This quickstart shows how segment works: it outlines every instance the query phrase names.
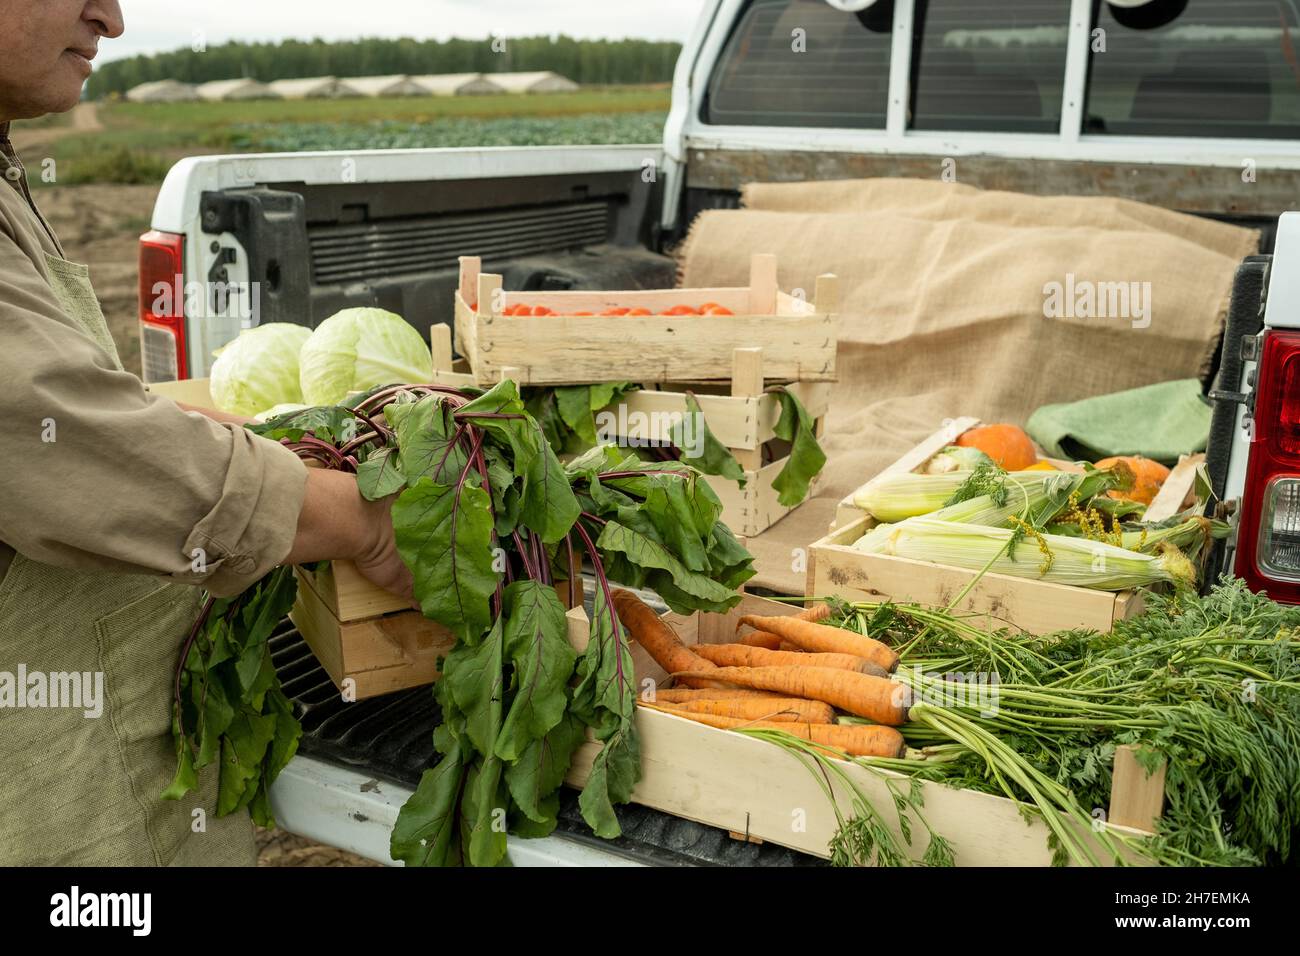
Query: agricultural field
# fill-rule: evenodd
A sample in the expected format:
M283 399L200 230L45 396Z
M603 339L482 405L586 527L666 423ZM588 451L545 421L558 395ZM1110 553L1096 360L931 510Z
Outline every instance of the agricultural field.
M601 144L659 141L671 94L666 85L648 86L587 88L574 93L414 98L144 104L110 101L84 105L77 113L80 123L62 119L15 125L15 141L26 164L35 172L47 167L52 158L56 184L158 184L176 161L184 156L221 153L307 150ZM39 188L51 185L37 174L32 185Z

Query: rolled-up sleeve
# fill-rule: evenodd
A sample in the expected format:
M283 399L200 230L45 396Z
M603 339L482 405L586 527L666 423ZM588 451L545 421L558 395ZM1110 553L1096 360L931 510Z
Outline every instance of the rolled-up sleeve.
M48 283L11 237L0 232L0 416L7 441L0 477L0 539L26 557L57 566L153 574L204 587L220 596L235 595L285 559L292 545L306 488L306 469L293 453L278 444L180 409L171 400L150 394L135 375L118 370L110 356L61 309Z

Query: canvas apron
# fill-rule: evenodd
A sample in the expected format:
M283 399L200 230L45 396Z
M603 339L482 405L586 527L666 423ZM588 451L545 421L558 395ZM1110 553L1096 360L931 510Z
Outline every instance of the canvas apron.
M176 760L170 725L175 663L182 643L201 608L202 591L147 576L65 570L30 560L19 554L0 583L0 671L16 675L25 667L30 692L33 675L78 674L88 689L102 673L101 715L87 716L85 707L51 707L53 693L42 707L0 707L0 865L254 865L256 857L252 826L244 811L219 820L214 813L218 767L212 765L200 774L201 788L178 802L158 798L173 776ZM46 255L51 285L62 306L122 367L84 266ZM88 508L113 507L108 493L103 500L86 502Z

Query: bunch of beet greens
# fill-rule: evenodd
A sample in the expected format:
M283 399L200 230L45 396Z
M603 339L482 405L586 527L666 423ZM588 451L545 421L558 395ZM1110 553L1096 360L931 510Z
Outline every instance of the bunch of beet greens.
M526 836L547 835L556 825L559 787L589 727L601 745L579 803L585 819L601 837L620 834L613 805L627 801L641 769L633 722L636 690L627 638L611 607L611 582L654 589L677 612L726 610L738 601L735 589L752 575L752 557L719 520L722 505L695 469L678 463L647 463L612 446L598 446L563 466L512 381L480 393L426 385L382 388L340 407L319 407L279 417L253 430L329 467L356 473L362 493L372 501L396 495L391 513L399 552L411 571L422 612L457 635L435 692L444 719L433 737L440 757L400 813L390 841L393 858L417 865L494 865L504 861L507 830ZM177 798L196 785L196 770L221 756L221 812L249 807L258 823L272 824L265 790L295 751L299 731L270 664L266 638L294 600L290 569L280 569L233 601L210 601L181 655L175 707L179 773L166 795ZM563 591L573 603L581 593L574 579L584 557L596 578L590 642L580 655L567 640Z

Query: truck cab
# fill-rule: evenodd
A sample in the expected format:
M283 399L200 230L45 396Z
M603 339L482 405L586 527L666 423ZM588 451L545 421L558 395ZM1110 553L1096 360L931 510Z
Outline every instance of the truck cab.
M677 65L662 143L637 145L300 153L189 158L170 170L140 248L140 328L146 382L206 376L215 350L251 324L288 321L312 327L343 307L378 306L401 314L420 331L451 321L458 255L474 254L516 290L656 288L674 284L673 250L703 209L737 207L746 182L917 176L1022 192L1123 197L1258 228L1262 254L1241 264L1225 338L1204 387L1216 407L1208 465L1223 514L1235 516L1236 536L1220 561L1280 600L1300 601L1300 385L1300 280L1280 263L1300 252L1300 144L1300 11L1292 0L712 0L706 0ZM305 724L301 751L272 792L276 816L288 830L386 862L391 821L432 755L436 708L427 690L345 704L288 625L274 643L277 666ZM610 844L587 835L575 811L545 840L511 842L515 863L812 863L790 850L732 840L719 831L634 806L621 813L626 836Z

